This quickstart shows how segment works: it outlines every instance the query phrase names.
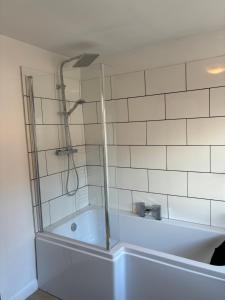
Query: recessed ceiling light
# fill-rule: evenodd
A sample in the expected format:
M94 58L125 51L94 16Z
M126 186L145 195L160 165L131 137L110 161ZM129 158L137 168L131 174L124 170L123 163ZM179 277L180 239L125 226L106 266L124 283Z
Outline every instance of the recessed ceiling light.
M220 74L225 72L225 67L220 67L222 66L218 67L209 67L207 70L208 73L210 74L217 75L215 74Z

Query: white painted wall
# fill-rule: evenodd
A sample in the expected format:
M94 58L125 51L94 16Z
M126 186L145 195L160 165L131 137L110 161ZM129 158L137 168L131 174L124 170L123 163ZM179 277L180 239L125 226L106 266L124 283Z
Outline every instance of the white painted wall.
M34 237L32 213L29 185L29 179L24 124L23 108L21 95L21 91L19 67L21 65L45 71L54 71L56 66L63 57L7 37L0 35L0 144L1 142L0 151L0 291L3 300L16 299L23 299L36 288L35 258L34 245Z
M114 74L129 72L169 65L178 64L195 60L201 60L206 58L224 55L225 39L225 29L220 31L217 31L206 34L196 35L163 42L154 45L128 52L119 54L100 57L101 61L108 65L107 71Z

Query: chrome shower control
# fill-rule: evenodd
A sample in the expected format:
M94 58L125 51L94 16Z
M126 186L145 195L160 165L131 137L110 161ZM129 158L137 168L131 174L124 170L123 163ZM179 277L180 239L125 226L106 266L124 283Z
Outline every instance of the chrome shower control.
M69 155L70 154L76 153L79 151L76 149L71 148L69 149L57 149L55 153L57 156Z

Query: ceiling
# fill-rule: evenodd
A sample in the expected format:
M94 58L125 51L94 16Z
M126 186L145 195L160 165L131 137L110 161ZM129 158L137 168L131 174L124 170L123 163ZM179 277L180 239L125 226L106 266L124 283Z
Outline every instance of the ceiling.
M225 0L107 0L0 0L0 33L54 52L66 55L71 56L84 51L91 52L97 52L102 55L115 54L121 52L129 51L167 40L219 30L225 28Z

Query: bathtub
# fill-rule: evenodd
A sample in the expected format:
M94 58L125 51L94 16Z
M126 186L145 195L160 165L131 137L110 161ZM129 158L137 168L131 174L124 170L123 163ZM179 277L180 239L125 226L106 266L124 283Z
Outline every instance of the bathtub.
M211 266L209 262L215 247L225 240L225 231L204 226L169 220L156 221L149 218L142 218L129 213L110 213L113 242L114 247L109 251L104 251L105 239L103 210L97 208L89 208L80 213L69 217L57 224L48 228L48 232L37 234L36 241L38 279L40 288L64 300L168 300L225 300L225 267ZM74 222L77 227L73 232L71 226Z

